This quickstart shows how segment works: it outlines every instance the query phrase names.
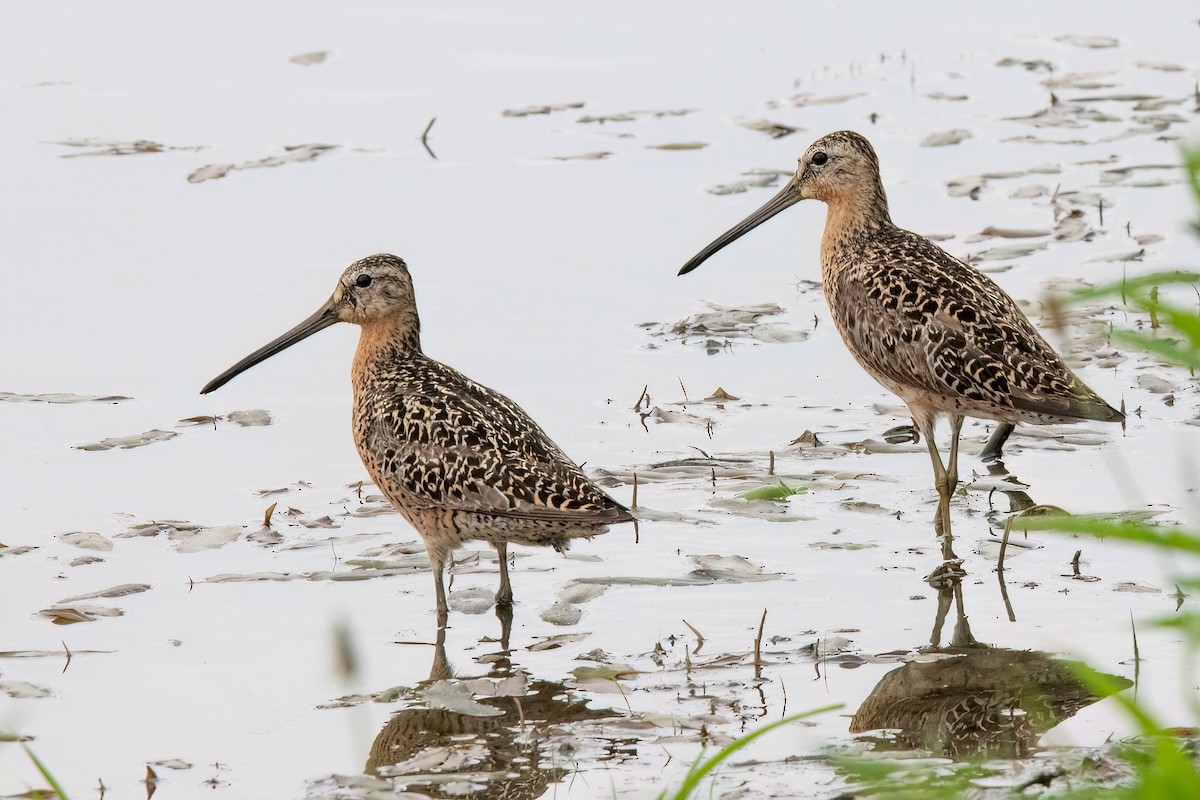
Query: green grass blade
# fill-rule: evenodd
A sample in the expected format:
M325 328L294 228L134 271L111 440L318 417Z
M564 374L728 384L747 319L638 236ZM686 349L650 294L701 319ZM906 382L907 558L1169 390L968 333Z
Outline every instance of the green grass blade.
M1068 295L1066 299L1070 303L1110 296L1131 295L1154 286L1180 284L1191 284L1200 283L1200 272L1185 270L1169 270L1151 273L1073 292Z
M1160 356L1163 360L1193 368L1200 368L1200 348L1188 347L1181 342L1163 339L1157 339L1141 333L1123 330L1117 330L1112 333L1113 340L1127 344L1156 355Z
M1018 517L1013 519L1013 527L1022 530L1046 530L1085 534L1101 538L1108 538L1150 545L1162 549L1200 555L1200 535L1180 529L1159 527L1124 521L1108 520L1091 516L1048 516L1044 517Z
M763 726L732 741L711 757L704 759L702 755L690 769L679 789L669 796L669 800L685 800L690 797L705 777L734 753L743 748L761 736L779 727L816 715L840 709L842 705L836 704L783 718ZM659 800L668 800L667 789L658 796Z
M1200 145L1184 145L1181 149L1188 182L1191 187L1198 206L1200 206ZM1200 216L1192 225L1200 232Z
M33 752L27 745L23 745L28 756L34 764L42 776L47 782L60 800L68 800L66 793L62 787L39 758Z
M1193 311L1166 304L1154 302L1151 307L1164 316L1171 327L1187 336L1193 347L1200 347L1200 316Z
M1072 669L1079 680L1097 697L1108 698L1120 705L1132 719L1136 721L1144 734L1154 736L1161 734L1162 728L1131 695L1125 692L1126 686L1108 675L1098 672L1083 664L1072 664Z

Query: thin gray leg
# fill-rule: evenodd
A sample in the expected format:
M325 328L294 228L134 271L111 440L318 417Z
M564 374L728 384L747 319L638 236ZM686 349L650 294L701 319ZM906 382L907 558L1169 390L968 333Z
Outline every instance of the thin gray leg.
M1003 456L1003 448L1015 427L1012 423L999 422L981 453L979 458L985 463L1000 460Z
M434 579L437 611L440 625L444 625L442 621L448 613L448 605L446 597L444 582L444 557L438 549L432 546L427 546L427 550L431 563Z
M937 514L935 518L935 533L939 536L948 536L950 532L949 510L950 490L947 471L939 453L934 436L934 426L935 418L933 414L914 411L913 416L914 423L921 435L925 438L934 474L935 486L939 496L939 505Z
M957 487L958 481L958 460L960 436L964 420L963 415L951 415L949 419L951 431L951 443L947 479L949 490L951 495Z
M436 636L434 658L431 667L429 681L453 678L453 668L447 658L445 644L447 625L447 617L446 613L438 612L438 627Z
M499 589L496 595L496 601L497 605L511 605L513 599L513 595L508 570L507 547L506 542L497 542L493 544L498 556L500 574L500 582Z

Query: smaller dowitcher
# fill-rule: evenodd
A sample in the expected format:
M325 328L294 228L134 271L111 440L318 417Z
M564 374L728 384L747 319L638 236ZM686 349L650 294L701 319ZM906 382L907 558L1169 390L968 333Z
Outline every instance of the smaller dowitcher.
M595 535L611 524L632 521L630 512L591 481L518 404L422 353L419 320L412 281L404 261L391 254L378 254L359 260L345 270L329 300L299 325L235 364L200 390L203 395L216 390L240 373L325 328L342 321L360 325L361 335L352 368L354 438L360 457L374 483L423 538L432 563L439 616L448 611L442 572L452 549L466 539L489 541L497 550L500 574L498 605L513 601L507 561L507 544L549 545L563 551L574 537Z
M870 375L905 402L928 448L940 498L938 528L949 534L948 499L956 486L960 430L965 416L996 420L1001 423L1067 423L1088 420L1119 422L1125 418L1076 377L1008 295L985 274L955 258L928 239L893 225L874 149L861 134L841 130L818 139L802 154L795 174L774 198L700 251L678 273L687 274L724 247L800 200L815 199L825 202L828 210L820 251L822 282L834 323L853 356ZM945 414L950 420L951 436L948 467L943 463L933 437L936 420Z

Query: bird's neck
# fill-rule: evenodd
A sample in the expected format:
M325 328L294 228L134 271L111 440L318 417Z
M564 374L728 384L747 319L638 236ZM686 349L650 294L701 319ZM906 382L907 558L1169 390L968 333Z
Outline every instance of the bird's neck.
M869 239L883 229L894 227L891 220L886 197L881 185L876 185L857 192L840 194L826 200L828 211L821 244L822 264L828 264L835 260L838 253L863 239Z
M414 315L412 319L404 320L391 319L362 323L359 342L354 359L353 372L355 376L367 375L376 371L383 364L421 356L420 329L419 322Z

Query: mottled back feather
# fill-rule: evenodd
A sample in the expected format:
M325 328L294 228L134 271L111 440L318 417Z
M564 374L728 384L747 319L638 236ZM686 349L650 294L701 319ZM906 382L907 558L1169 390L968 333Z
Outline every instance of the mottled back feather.
M400 506L417 509L438 508L549 521L568 521L583 524L615 523L632 519L628 511L596 486L515 402L420 352L383 348L372 354L355 376L355 439L363 461L376 484Z
M875 152L868 141L856 132L840 131L818 139L801 158L797 179L802 196L823 200L830 207L821 246L822 277L833 319L852 353L870 374L906 401L914 411L954 413L1017 422L1068 422L1083 419L1118 422L1124 418L1081 381L1027 319L1015 302L989 276L958 260L926 238L892 224Z
M945 411L962 410L1000 419L1035 422L1073 419L1116 420L1121 416L1073 373L1012 300L995 282L923 237L888 223L858 241L847 241L824 256L825 285L835 324L860 362L878 380L946 398Z

